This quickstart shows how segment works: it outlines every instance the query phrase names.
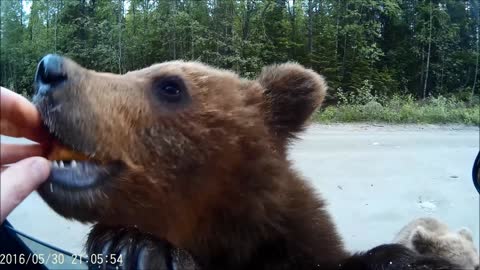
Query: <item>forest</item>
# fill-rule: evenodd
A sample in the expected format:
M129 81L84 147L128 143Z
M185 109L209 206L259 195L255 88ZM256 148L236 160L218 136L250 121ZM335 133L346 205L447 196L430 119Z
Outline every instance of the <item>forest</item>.
M480 27L479 0L212 0L1 0L1 33L0 84L28 96L32 95L32 81L37 62L46 53L56 53L70 57L88 68L103 71L121 73L145 67L154 63L178 59L193 60L236 71L245 77L254 78L264 65L289 61L295 61L313 69L326 77L330 88L325 115L318 116L320 120L367 120L373 116L374 120L400 122L417 122L430 113L433 117L425 122L450 122L479 123L479 37Z

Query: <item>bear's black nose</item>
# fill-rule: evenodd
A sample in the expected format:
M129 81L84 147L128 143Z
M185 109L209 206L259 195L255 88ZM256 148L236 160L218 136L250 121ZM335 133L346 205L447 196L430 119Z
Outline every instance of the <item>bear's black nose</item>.
M53 54L48 54L42 58L38 65L35 77L35 82L37 90L37 95L46 95L50 91L54 90L58 85L67 80L67 76L63 69L63 59L61 56Z

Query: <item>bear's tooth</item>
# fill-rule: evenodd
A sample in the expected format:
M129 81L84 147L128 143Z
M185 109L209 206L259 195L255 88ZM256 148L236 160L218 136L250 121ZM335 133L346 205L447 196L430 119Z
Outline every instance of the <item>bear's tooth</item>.
M59 161L59 166L60 168L64 168L64 164L63 161Z
M73 168L77 167L77 164L75 160L72 160L71 163L71 167Z
M58 164L57 161L53 160L55 161L52 161L52 163L53 167L58 168Z

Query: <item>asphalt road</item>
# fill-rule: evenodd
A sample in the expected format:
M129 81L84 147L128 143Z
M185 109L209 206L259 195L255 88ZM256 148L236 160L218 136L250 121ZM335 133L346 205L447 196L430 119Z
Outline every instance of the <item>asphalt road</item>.
M448 126L381 126L357 124L353 125L314 125L291 147L291 155L295 168L302 173L328 203L329 210L348 249L353 251L364 250L383 243L388 243L403 226L416 217L431 216L441 219L455 229L465 226L472 230L478 248L479 230L479 196L474 189L471 178L471 170L474 159L479 148L479 130L474 127ZM88 225L66 220L50 210L37 194L31 194L8 218L16 228L42 240L77 254L83 253L82 247L89 229ZM1 142L26 141L3 137Z

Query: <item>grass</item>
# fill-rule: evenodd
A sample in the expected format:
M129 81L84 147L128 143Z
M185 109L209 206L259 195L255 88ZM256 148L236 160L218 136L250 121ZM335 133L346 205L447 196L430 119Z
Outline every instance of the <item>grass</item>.
M420 102L415 100L410 96L395 96L391 98L379 101L374 97L368 98L365 102L359 103L349 101L344 98L340 105L326 107L316 113L313 120L324 123L341 122L373 122L396 123L412 123L435 124L455 124L480 125L480 106L479 102L470 102L474 105L453 98L437 97Z

